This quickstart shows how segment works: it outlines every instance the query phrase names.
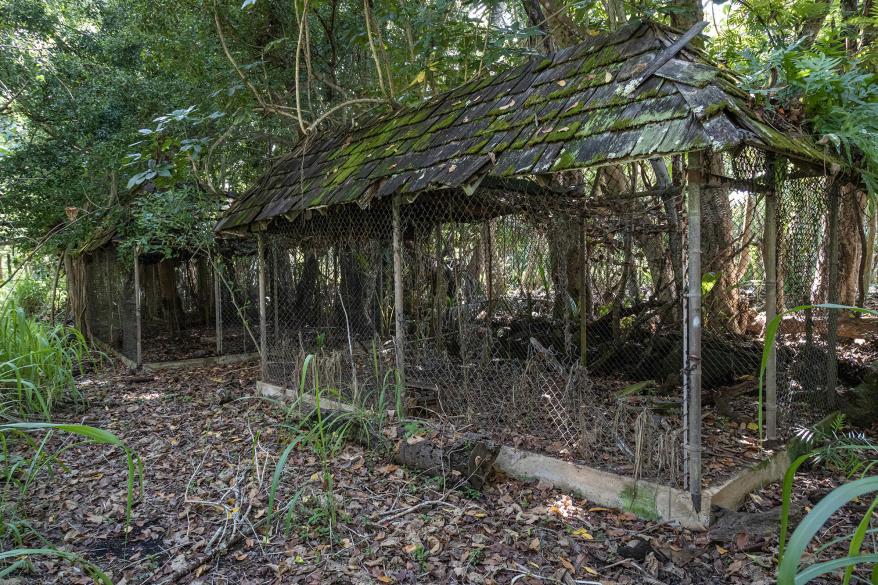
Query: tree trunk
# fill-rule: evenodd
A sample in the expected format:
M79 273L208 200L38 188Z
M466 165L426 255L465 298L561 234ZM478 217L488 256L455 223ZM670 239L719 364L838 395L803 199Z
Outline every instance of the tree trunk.
M162 317L168 328L168 332L171 337L179 337L182 325L182 308L177 289L176 268L176 262L169 259L163 259L158 264L158 274L159 288L162 312Z
M864 269L861 287L864 297L868 296L875 274L875 246L878 241L878 206L873 206L871 213L866 220L868 227L866 234L865 250L863 255L864 259Z
M706 324L713 329L726 329L737 334L744 332L746 312L742 308L736 277L737 267L734 261L736 249L739 245L733 238L731 205L728 188L703 188L701 210L702 218L702 250L703 274L713 273L717 278L711 290L704 298L704 311ZM710 166L713 174L722 174L722 154L711 157Z
M841 304L852 305L856 304L859 285L861 245L860 236L861 210L865 201L864 193L856 191L851 184L842 189L842 197L839 216L839 289L838 299Z
M91 333L86 316L87 305L86 300L86 293L85 264L82 256L65 252L64 257L64 262L67 279L69 311L75 326L85 337L90 339Z

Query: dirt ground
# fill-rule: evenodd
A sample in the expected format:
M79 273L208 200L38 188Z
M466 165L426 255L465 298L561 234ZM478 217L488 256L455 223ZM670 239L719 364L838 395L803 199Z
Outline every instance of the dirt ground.
M80 383L89 405L60 414L59 419L98 426L116 433L143 458L145 479L127 534L124 518L126 482L125 457L111 447L77 446L62 454L68 470L42 480L32 489L28 511L36 530L49 542L80 554L106 570L117 584L430 583L621 583L773 583L776 524L770 511L779 505L779 487L773 484L750 497L743 509L766 520L762 536L757 529L711 535L638 519L631 514L601 507L546 486L499 478L480 492L468 488L444 489L435 478L403 469L359 446L345 445L331 467L338 518L330 535L319 499L326 487L318 458L308 449L293 449L286 465L277 505L284 510L295 499L295 516L275 515L269 533L266 512L271 481L279 456L291 438L282 407L254 397L255 364L143 374L113 368L83 376ZM88 583L92 580L69 563L42 559L16 579L22 583ZM796 507L805 509L838 481L817 472L796 482ZM852 527L859 518L842 515L821 540Z

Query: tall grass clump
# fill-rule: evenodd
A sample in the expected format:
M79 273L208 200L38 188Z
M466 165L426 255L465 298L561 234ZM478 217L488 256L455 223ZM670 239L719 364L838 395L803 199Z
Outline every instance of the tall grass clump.
M288 417L297 420L285 425L293 437L282 453L275 468L270 486L267 513L270 532L274 514L279 511L276 502L281 479L289 458L296 448L306 448L316 455L320 465L320 490L306 493L310 486L300 488L285 507L283 517L284 534L289 534L300 510L308 516L306 527L318 526L328 535L330 543L334 542L338 517L334 488L335 482L331 467L349 437L380 450L384 442L381 431L387 420L389 405L396 404L397 414L403 403L399 387L399 376L395 369L381 374L376 356L373 362L375 380L381 382L376 393L364 393L351 403L340 403L325 397L340 398L338 388L321 386L316 356L309 353L305 358L301 370L296 399L288 409ZM305 499L317 503L306 510L304 505ZM309 373L313 384L312 388L306 387Z
M0 416L4 419L50 419L53 408L62 399L77 399L81 397L76 388L74 376L82 367L89 353L89 346L83 335L75 329L62 325L54 325L31 318L13 297L8 297L0 307Z
M782 484L782 501L779 534L777 584L782 585L802 585L827 574L843 571L841 578L842 585L849 585L854 578L855 567L872 566L868 582L878 585L878 551L874 539L870 540L872 552L862 553L867 536L876 534L871 527L874 512L878 506L878 477L872 473L878 464L878 446L862 433L842 432L846 422L843 415L835 414L827 423L799 431L797 448L805 451L792 462L785 474ZM860 477L838 487L825 496L801 521L788 540L794 478L800 467L808 461L821 464L835 471L843 472L848 478ZM808 549L817 534L823 530L834 513L851 502L862 498L870 503L855 530L823 544L809 555ZM802 305L779 314L766 325L765 342L759 378L759 433L762 438L763 383L771 348L775 342L780 324L785 316L793 312L815 309L839 310L878 315L875 310L827 303L814 305ZM847 555L803 565L803 561L814 558L829 547L842 542L849 542ZM861 583L867 580L857 577Z

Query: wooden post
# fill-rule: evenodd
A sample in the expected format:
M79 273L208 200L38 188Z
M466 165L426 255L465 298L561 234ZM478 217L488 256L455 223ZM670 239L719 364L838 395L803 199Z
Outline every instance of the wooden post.
M693 152L689 157L687 173L688 235L688 320L687 324L688 336L688 347L686 369L688 380L689 401L688 408L688 457L689 489L695 509L700 512L701 508L702 455L701 450L701 344L702 329L701 264L701 199L703 154Z
M405 345L405 327L403 298L402 263L402 244L400 208L400 195L395 195L392 204L392 230L394 297L395 326L394 341L396 364L399 381L399 394L402 395L405 387L404 355Z
M776 183L777 163L775 156L768 154L766 164L766 180L768 187L766 194L765 213L765 221L763 239L763 254L766 292L765 311L765 319L766 327L775 318L777 311L777 203ZM774 442L777 438L777 397L776 342L772 342L766 365L765 380L765 438L767 442Z
M139 255L139 250L135 249L133 262L134 276L134 293L135 315L135 326L136 348L135 364L139 368L142 364L142 319L141 310L142 296L140 276Z
M222 293L222 280L221 265L215 264L212 260L211 265L213 268L215 317L216 352L218 356L223 354L223 337L224 333L223 328Z
M259 297L258 301L259 315L259 347L261 371L262 380L267 380L268 374L267 335L266 296L265 246L264 239L264 234L259 233L257 237L258 271L258 291Z
M279 299L279 290L280 282L278 266L278 259L277 246L272 246L271 252L272 258L272 271L271 275L272 283L273 326L272 335L277 336L280 330L279 308L280 304Z
M839 228L838 230L840 201L842 194L842 177L836 177L830 190L829 228L828 255L828 263L827 303L839 303L838 285ZM827 374L825 391L828 409L835 409L838 404L836 391L837 377L837 344L838 310L828 309L827 329L827 357L826 368Z
M487 317L488 329L489 335L492 330L491 326L493 313L494 296L493 293L493 247L491 227L491 221L487 220L482 227L482 240L485 257L484 262L486 282L487 304Z
M583 368L587 366L587 320L588 316L586 299L587 295L586 289L588 285L588 267L586 259L586 221L585 216L580 216L579 250L580 274L579 316L580 336L580 364Z

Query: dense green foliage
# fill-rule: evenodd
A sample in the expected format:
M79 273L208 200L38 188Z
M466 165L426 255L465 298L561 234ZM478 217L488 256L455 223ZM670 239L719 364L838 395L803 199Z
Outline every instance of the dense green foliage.
M74 379L74 372L80 370L89 350L88 344L78 331L61 325L52 325L29 317L23 308L12 297L0 306L0 419L50 418L56 403L65 399L79 398Z
M4 0L0 5L0 208L7 237L37 242L54 229L49 248L64 249L102 228L121 227L134 246L165 239L169 228L207 224L230 194L240 193L275 157L321 127L354 123L364 114L419 100L484 73L502 68L550 45L555 48L618 24L620 17L653 17L682 27L698 17L698 3L652 1L644 3L545 2L548 13L534 16L534 2L432 0L422 3L389 1L297 1L257 0L245 2L84 0L60 3L37 0ZM863 175L874 191L878 158L874 38L875 14L845 13L848 4L810 0L760 0L709 6L714 40L707 47L718 59L744 74L763 105L798 119ZM205 195L185 201L176 190L181 184L189 195L201 190ZM158 213L167 220L158 224L142 220ZM168 189L177 194L156 197L154 192Z

